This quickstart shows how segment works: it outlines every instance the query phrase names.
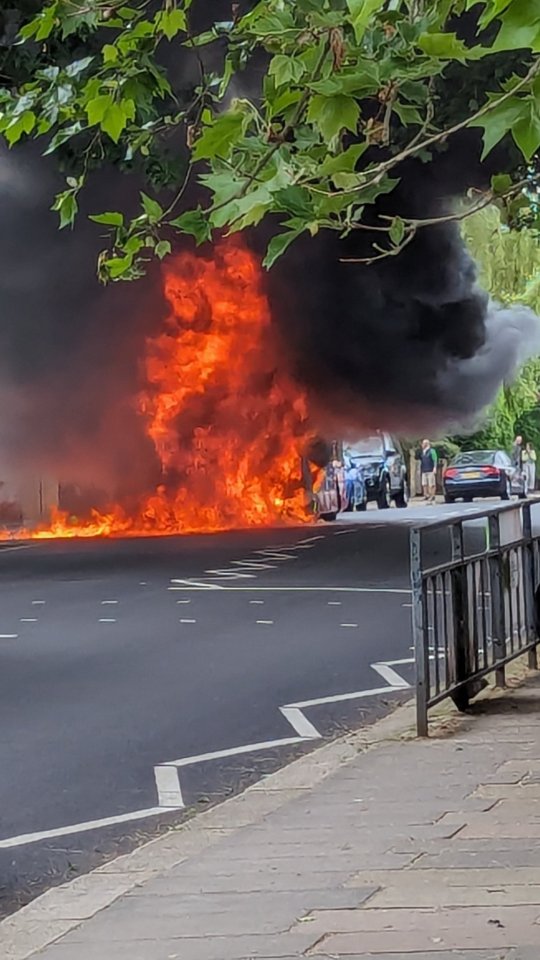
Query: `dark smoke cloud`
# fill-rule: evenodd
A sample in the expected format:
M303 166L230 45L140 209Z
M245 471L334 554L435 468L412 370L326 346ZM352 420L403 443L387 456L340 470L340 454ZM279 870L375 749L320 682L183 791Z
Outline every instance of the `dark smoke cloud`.
M133 401L141 384L139 363L144 350L144 338L160 325L164 310L155 276L136 287L126 284L103 289L96 279L96 256L103 243L97 228L82 215L75 231L58 231L56 214L50 213L51 198L62 183L36 150L24 148L10 152L0 148L0 203L3 211L0 232L0 398L3 413L0 419L0 479L24 469L51 473L81 484L129 488L136 473L144 480L153 467L153 452L146 445ZM118 201L126 187L109 172L89 199L95 211Z
M364 258L374 237L363 233L341 241L328 233L294 243L269 277L269 289L283 349L297 379L307 386L318 421L325 429L353 434L380 426L414 436L429 429L439 431L474 426L485 407L493 401L501 384L512 379L526 358L540 351L540 319L526 307L501 308L478 287L476 267L465 247L456 223L446 223L424 228L399 257L391 257L369 265L341 262L342 258ZM454 201L474 180L478 186L480 170L473 165L477 145L467 140L467 163L461 173L464 142L430 167L412 162L401 168L401 185L378 206L379 212L426 218L450 212Z

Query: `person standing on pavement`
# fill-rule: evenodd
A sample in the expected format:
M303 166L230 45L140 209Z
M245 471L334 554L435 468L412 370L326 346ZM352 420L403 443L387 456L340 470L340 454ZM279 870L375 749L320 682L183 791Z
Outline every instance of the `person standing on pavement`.
M517 468L521 470L523 465L523 437L519 435L515 437L514 443L512 448L512 452L511 456L513 465Z
M421 479L424 498L428 503L434 503L436 492L436 479L437 455L429 439L422 440L422 447L420 459L421 461Z
M531 443L527 443L522 453L522 460L523 468L527 481L528 490L534 492L536 480L536 464L537 456L533 446Z

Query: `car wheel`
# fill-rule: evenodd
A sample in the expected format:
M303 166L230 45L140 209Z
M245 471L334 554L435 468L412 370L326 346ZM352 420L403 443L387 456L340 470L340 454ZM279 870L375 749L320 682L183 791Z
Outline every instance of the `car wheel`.
M467 503L471 503L473 501L473 497L471 496L464 496L463 498L463 502Z
M337 512L331 512L327 513L323 513L319 514L320 519L321 519L326 522L332 522L336 520L337 516Z
M509 501L510 497L510 492L508 478L506 477L503 483L503 486L501 494L501 500Z
M407 480L404 479L402 488L395 497L395 504L397 508L407 508L409 503L409 496Z
M448 504L454 503L454 497L450 495L446 494L444 496L444 501L447 505Z
M381 484L381 488L377 498L377 505L379 509L388 509L391 505L391 499L389 483L387 478L384 478Z
M363 512L367 510L367 500L365 500L361 502L361 503L357 505L357 511Z

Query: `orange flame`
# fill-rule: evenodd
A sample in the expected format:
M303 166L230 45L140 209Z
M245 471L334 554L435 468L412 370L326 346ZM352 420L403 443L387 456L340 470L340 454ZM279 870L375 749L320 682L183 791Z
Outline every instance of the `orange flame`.
M269 305L262 289L262 271L256 256L235 242L224 242L217 246L211 261L187 252L168 259L164 273L164 292L171 309L164 332L148 341L145 365L146 387L138 402L162 468L163 483L150 495L146 496L132 516L117 504L105 512L94 511L90 519L84 523L71 522L67 515L56 511L48 527L22 531L17 536L39 538L155 535L213 531L307 519L306 493L302 483L300 449L308 433L305 399L291 383L276 373L276 352L271 333Z

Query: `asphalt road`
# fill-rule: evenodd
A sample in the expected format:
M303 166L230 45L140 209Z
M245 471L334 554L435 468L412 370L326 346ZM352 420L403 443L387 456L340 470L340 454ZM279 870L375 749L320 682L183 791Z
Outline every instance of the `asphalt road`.
M324 739L376 718L405 697L413 676L411 656L408 566L408 526L415 521L472 509L457 507L368 513L347 524L230 533L221 535L123 541L44 542L0 548L0 911L7 913L48 887L89 869L252 782ZM429 547L432 556L444 555L448 542L438 533Z

